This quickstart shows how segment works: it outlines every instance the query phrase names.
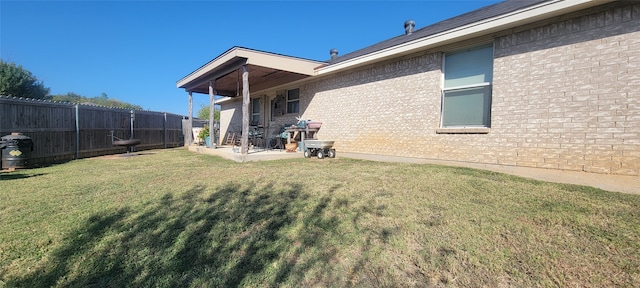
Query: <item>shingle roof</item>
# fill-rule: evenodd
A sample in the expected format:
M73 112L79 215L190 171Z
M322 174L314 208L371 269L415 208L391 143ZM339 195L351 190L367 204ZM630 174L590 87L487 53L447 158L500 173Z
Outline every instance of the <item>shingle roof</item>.
M476 22L505 14L552 0L506 0L506 1L498 3L475 10L437 23L415 30L412 34L408 35L403 34L395 37L364 48L326 61L330 65L335 64L398 45L421 38L433 35Z

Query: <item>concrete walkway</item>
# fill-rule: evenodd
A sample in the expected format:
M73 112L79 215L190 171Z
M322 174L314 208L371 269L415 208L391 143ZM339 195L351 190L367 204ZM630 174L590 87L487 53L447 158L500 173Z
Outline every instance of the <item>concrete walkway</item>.
M338 152L336 157L339 157L386 162L394 162L424 164L436 164L440 165L464 167L487 170L514 175L527 178L551 182L573 184L595 187L605 190L610 191L634 194L640 194L640 176L627 176L569 171L539 168L522 167L487 164L453 161L448 161L417 158L375 155L369 154ZM215 155L238 162L257 161L261 161L291 158L304 158L302 152L292 153L287 153L282 150L272 150L260 151L250 150L248 155L242 155L233 151L232 147L219 147L216 149L211 149L201 146L190 146L189 150L197 153Z
M609 191L636 194L640 194L640 176L628 176L604 174L548 169L510 166L464 162L435 160L416 158L350 153L338 153L339 157L388 162L398 162L422 164L434 164L452 166L465 167L492 171L514 175L522 177L550 182L574 184L594 187Z

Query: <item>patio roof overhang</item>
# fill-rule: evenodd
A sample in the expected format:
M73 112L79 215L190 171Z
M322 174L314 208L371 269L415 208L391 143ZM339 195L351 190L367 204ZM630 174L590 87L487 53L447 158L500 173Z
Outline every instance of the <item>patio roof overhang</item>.
M209 81L214 81L215 94L221 96L234 97L242 95L243 84L241 79L242 67L246 67L249 77L251 92L258 91L281 85L315 75L315 68L326 63L322 62L239 47L233 47L177 82L177 88L183 88L189 92L209 94Z

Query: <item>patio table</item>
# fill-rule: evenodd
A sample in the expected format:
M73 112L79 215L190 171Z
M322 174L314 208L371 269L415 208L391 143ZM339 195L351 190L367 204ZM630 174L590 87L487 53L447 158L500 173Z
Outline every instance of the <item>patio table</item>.
M315 139L315 136L316 132L320 129L316 128L312 128L304 127L306 128L299 127L295 126L297 127L289 127L284 130L287 132L288 137L287 138L287 143L290 144L293 138L294 140L296 136L299 132L300 134L300 138L302 143L306 138L313 139Z

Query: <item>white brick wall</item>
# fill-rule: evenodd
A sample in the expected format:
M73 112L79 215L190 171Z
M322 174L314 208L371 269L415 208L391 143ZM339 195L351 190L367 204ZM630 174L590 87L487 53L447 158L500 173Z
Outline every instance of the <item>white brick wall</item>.
M316 91L312 94L305 92L303 96L313 96L304 112L305 118L316 119L325 123L317 137L336 140L335 148L343 151L408 156L423 156L423 143L415 137L422 138L425 131L433 131L438 128L439 116L440 81L441 75L440 70L441 58L440 54L430 54L392 62L377 66L367 67L351 73L345 73L322 81L310 83L304 86L304 91Z
M629 131L640 124L633 116L640 112L637 106L638 96L630 92L640 88L635 81L640 77L640 73L633 73L638 65L637 60L640 50L637 44L640 40L640 5L627 2L561 21L548 23L529 28L525 27L519 32L505 35L496 39L496 57L494 70L493 121L492 134L501 134L498 128L513 128L517 122L526 130L512 136L519 146L516 165L632 175L639 175L640 158L631 155L640 150L640 145L629 144L639 139L640 133ZM525 118L513 117L514 106L524 107ZM554 144L559 144L561 149L554 149ZM506 127L506 121L513 124Z

